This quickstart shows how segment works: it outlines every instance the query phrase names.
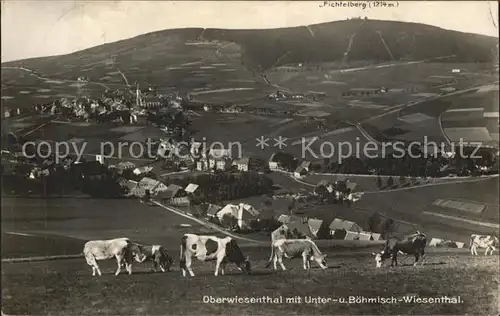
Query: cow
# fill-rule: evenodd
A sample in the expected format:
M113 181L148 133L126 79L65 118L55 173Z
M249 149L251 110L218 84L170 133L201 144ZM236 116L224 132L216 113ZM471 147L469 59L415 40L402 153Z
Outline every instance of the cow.
M478 255L477 250L477 248L485 248L485 255L488 255L488 253L493 254L493 251L499 247L499 240L496 236L488 235L484 235L472 234L470 237L470 242L469 246L471 251L471 255Z
M180 268L184 277L186 276L186 269L193 278L194 274L191 267L193 257L194 257L201 261L216 261L216 267L214 275L217 276L220 268L222 275L224 275L226 265L230 262L236 264L237 268L246 274L250 274L251 268L249 258L244 256L236 241L230 237L221 238L214 236L190 234L186 234L181 238L180 253Z
M151 261L153 264L152 269L155 273L159 269L163 272L168 272L173 263L173 259L165 249L162 245L142 245L137 243L133 243L131 247L134 253L138 253L142 254L141 259L139 256L135 256L136 261L140 263L147 261Z
M116 239L104 240L96 240L88 241L84 246L83 251L87 264L92 267L92 276L95 276L96 272L101 276L101 272L97 263L98 260L103 260L116 258L118 267L115 273L116 277L121 271L122 263L125 262L125 268L130 276L132 273L132 264L134 255L137 261L144 260L142 253L133 252L132 243L128 238L114 238Z
M371 253L375 257L376 267L380 268L385 260L391 257L391 267L397 266L397 255L400 254L414 255L415 259L414 266L418 265L420 259L420 264L423 265L425 254L425 249L427 242L426 235L418 231L416 233L408 236L402 239L399 239L395 237L391 237L386 240L384 248L380 253Z
M277 270L277 263L278 261L283 271L286 269L282 261L283 257L292 258L302 256L303 260L303 268L306 270L310 269L310 261L315 261L323 270L328 268L326 260L327 254L322 254L316 244L311 239L280 239L272 242L271 247L271 255L265 268L268 268L273 260L274 266L274 270Z

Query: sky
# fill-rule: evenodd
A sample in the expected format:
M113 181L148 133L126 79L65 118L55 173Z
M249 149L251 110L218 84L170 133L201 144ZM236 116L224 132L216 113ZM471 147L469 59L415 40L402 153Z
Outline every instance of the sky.
M94 0L90 1L54 0L50 1L38 0L1 0L1 62L36 57L66 54L102 44L129 38L146 33L164 29L191 27L242 29L272 28L298 26L346 19L350 17L366 17L370 19L391 20L422 23L436 26L447 29L480 34L498 37L498 2L478 1L406 1L392 2L396 7L375 8L366 1L341 1L347 3L358 3L367 5L366 9L349 7L322 7L324 1L154 1L112 1Z

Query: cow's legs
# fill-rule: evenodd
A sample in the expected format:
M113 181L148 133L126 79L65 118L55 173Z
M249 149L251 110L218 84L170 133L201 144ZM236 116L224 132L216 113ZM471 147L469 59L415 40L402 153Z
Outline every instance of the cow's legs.
M491 248L491 255L493 253L493 249L489 246L487 248L486 246L485 255L485 256L488 255L488 254L490 251Z
M425 258L425 253L426 252L422 251L420 261L420 265L422 265L423 267Z
M416 253L415 256L415 261L413 266L417 266L418 263L420 258L420 254L418 253Z
M220 268L220 264L221 264L220 260L217 260L216 262L216 266L214 275L217 276L218 274L218 272Z
M117 263L117 269L115 273L115 277L116 276L121 272L121 268L122 264L121 262L122 258L121 257L117 255L116 257Z
M126 269L129 275L133 274L132 273L132 263L130 263L126 262L125 265L126 265Z
M277 265L278 259L276 254L273 259L274 269L275 270L277 270Z
M220 267L221 269L221 274L224 275L225 275L225 271L227 264L227 262L222 262Z
M97 262L94 256L92 255L86 255L85 258L88 265L92 267L92 276L95 276L96 271L97 271L99 276L101 276L101 272L98 265L97 266Z
M194 277L195 275L191 267L192 262L192 258L188 256L186 256L186 268L188 271L191 277ZM185 271L183 271L183 275L185 276Z
M286 270L286 268L283 263L283 258L281 257L279 257L278 260L279 263L282 269L282 270Z
M304 270L307 270L308 268L308 264L307 264L309 260L308 261L309 257L307 253L303 253L302 255L303 259L303 266Z
M392 257L391 263L391 267L397 266L398 265L397 260L397 252L393 254Z

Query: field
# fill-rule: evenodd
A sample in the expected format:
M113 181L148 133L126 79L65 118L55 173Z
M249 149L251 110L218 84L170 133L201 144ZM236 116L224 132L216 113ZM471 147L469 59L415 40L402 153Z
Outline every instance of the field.
M291 270L275 273L263 267L269 254L266 249L261 251L244 250L253 262L253 272L250 276L241 275L234 267L230 267L226 276L214 277L212 264L194 264L195 278L184 279L181 275L176 265L171 273L157 274L147 272L148 267L136 265L132 276L123 275L113 277L115 265L112 261L101 264L104 274L99 278L90 277L91 272L82 259L45 262L6 264L2 267L2 307L4 314L40 314L65 315L78 313L84 315L132 314L219 315L223 313L233 313L261 315L348 314L431 314L448 315L471 314L490 315L498 313L498 280L492 277L498 269L498 256L482 257L471 257L465 254L429 253L424 267L403 266L413 262L411 258L406 260L400 259L401 267L375 269L369 253L347 256L326 251L329 256L329 269L323 271L313 268L309 273L302 270L298 261L284 263ZM307 297L347 299L351 296L368 298L381 297L394 297L399 301L405 296L416 296L422 298L448 296L453 297L460 296L463 302L458 304L421 304L400 302L393 304L344 304L331 302L327 304L305 304ZM283 304L262 303L244 304L231 303L221 304L203 302L207 297L220 298L233 298L237 296L248 299L265 297L283 299ZM302 303L286 303L286 298L303 297Z

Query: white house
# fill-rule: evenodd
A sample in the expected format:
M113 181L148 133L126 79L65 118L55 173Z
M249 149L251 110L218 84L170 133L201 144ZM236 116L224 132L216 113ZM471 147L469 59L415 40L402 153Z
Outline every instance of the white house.
M237 219L238 223L238 227L242 228L247 226L249 222L253 219L257 219L260 213L254 208L251 205L243 203L238 204L240 205L228 204L217 213L217 217L222 221L223 215L229 214Z
M229 159L225 157L223 158L209 158L209 164L208 166L210 170L213 170L214 168L218 170L223 170L221 171L227 170L230 166L231 163Z
M197 189L198 189L199 185L191 183L189 184L188 184L184 190L186 193L190 194L194 194Z
M208 168L207 161L203 159L204 160L201 160L197 161L196 166L196 170L200 171L204 171L208 170Z
M297 168L294 172L294 177L296 178L300 178L307 174L309 171L309 167L310 169L311 162L307 161L303 161Z
M133 174L136 175L144 174L149 172L153 170L153 167L149 166L141 166L143 167L136 168L133 170Z
M238 170L243 172L247 172L249 170L249 166L250 158L248 157L243 157L234 161L233 161L232 165L237 167Z

